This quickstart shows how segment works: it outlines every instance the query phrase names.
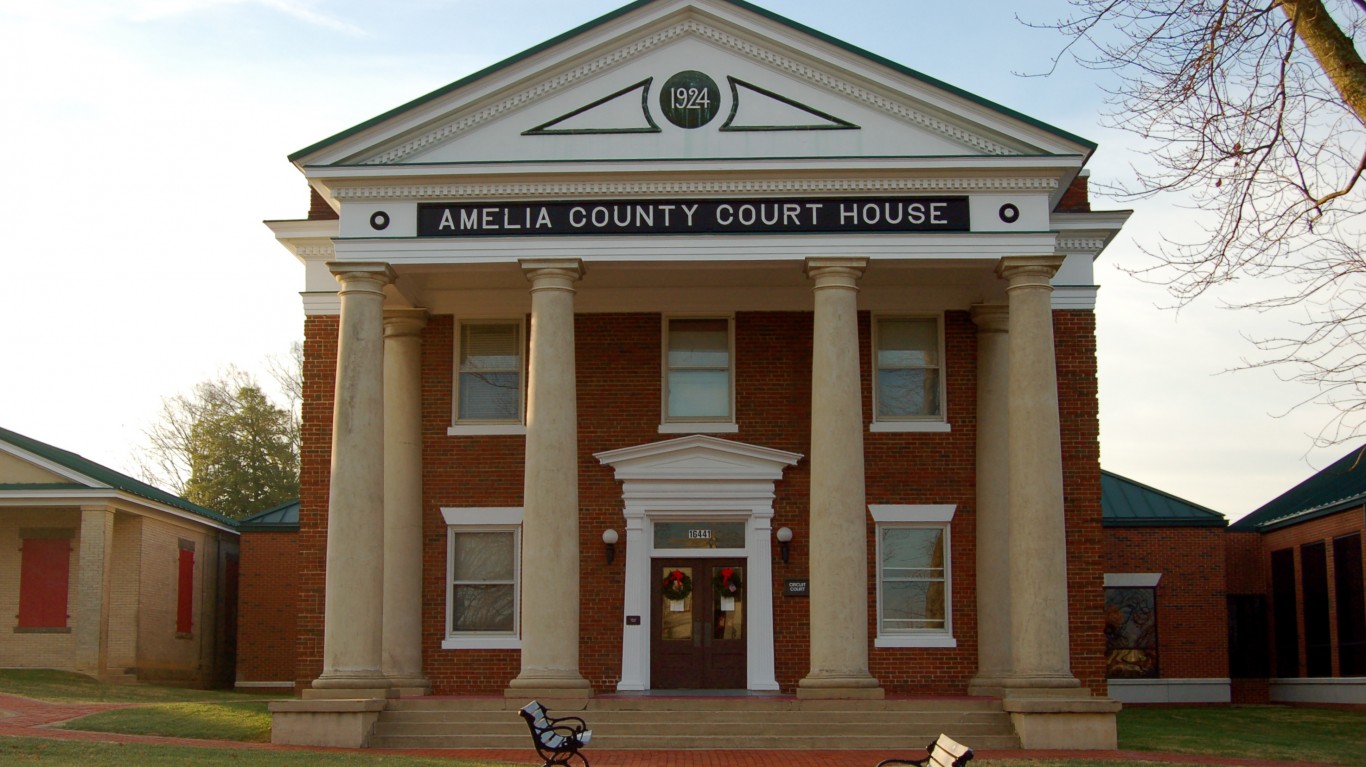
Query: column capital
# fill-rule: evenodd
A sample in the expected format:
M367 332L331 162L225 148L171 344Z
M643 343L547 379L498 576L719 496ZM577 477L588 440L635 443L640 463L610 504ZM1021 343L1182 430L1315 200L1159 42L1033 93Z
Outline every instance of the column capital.
M857 290L857 282L865 270L868 262L866 258L819 257L806 259L804 267L806 276L816 282L814 289L833 287L841 287Z
M381 262L350 262L330 261L326 265L342 286L344 292L370 292L381 293L384 286L393 283L398 277L389 264Z
M995 268L998 276L1009 281L1010 288L1021 287L1051 287L1049 281L1062 265L1065 259L1063 255L1052 255L1048 256L1017 256L1003 257Z
M406 337L419 335L428 322L429 310L421 308L393 308L384 310L383 314L384 334L385 338Z
M582 278L586 271L580 259L524 259L519 262L527 279L532 282L532 292L543 290L561 290L574 292L573 283Z
M1002 304L975 304L970 307L970 315L972 320L976 325L979 333L1008 333L1009 311L1008 305Z

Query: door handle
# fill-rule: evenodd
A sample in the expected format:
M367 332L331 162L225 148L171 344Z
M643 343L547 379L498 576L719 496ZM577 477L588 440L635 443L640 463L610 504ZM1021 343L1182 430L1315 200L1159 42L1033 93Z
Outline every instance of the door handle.
M693 643L694 647L701 647L703 639L702 621L696 619L693 623Z

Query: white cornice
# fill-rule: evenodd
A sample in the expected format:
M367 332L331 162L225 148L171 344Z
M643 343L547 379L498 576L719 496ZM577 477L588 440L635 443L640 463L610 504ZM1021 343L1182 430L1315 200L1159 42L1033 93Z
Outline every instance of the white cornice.
M858 86L846 80L694 19L689 19L635 40L608 53L451 122L439 126L403 143L360 161L369 164L385 165L399 163L414 155L443 143L509 112L547 97L684 36L693 35L804 80L816 86L838 93L903 121L934 132L960 144L990 155L1015 155L1020 151L974 133L928 113Z
M966 177L905 178L847 178L654 180L523 183L397 183L337 187L332 194L341 201L398 199L413 200L578 198L635 196L644 197L656 196L665 197L715 195L893 193L965 193L1050 192L1057 187L1057 179L1044 177Z

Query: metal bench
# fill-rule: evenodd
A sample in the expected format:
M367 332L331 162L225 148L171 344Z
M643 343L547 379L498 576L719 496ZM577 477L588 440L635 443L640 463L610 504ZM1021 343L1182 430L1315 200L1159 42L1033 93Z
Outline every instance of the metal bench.
M560 765L568 767L570 758L577 757L584 767L589 767L589 762L579 749L589 743L592 733L581 718L575 717L550 718L540 701L533 700L519 710L520 715L527 721L537 753L545 760L545 766Z
M891 759L886 759L880 762L877 767L890 767L894 765L915 765L919 767L964 767L974 756L972 749L956 742L942 733L936 740L927 747L928 756L919 760Z

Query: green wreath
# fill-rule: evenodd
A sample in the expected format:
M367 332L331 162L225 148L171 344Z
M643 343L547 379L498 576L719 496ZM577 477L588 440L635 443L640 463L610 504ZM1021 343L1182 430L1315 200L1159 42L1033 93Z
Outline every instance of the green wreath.
M727 567L715 570L713 575L712 584L715 591L720 597L738 597L743 587L742 575L739 569Z
M673 601L680 601L685 599L693 592L693 582L690 576L682 571L676 569L666 573L662 583L662 593L665 599Z

